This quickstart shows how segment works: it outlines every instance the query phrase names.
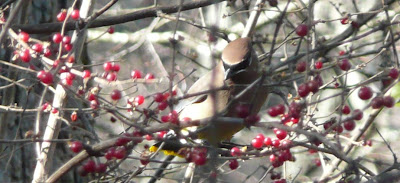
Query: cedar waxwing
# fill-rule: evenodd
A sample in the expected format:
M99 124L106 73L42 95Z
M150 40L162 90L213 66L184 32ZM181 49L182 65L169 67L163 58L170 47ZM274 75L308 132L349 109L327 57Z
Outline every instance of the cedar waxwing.
M218 90L202 95L192 97L181 103L182 110L179 115L181 119L188 117L192 120L199 120L209 118L224 111L227 111L221 116L230 117L236 117L235 105L240 104L251 104L251 114L257 114L264 103L268 95L267 91L261 87L253 87L236 100L227 108L228 104L232 98L241 92L250 84L257 80L260 76L258 69L258 60L257 56L252 48L251 38L239 38L229 43L222 52L221 60L213 70L200 78L192 85L186 94L192 94L219 88L225 85L230 86L228 90ZM244 124L224 122L226 123L218 122L220 123L210 124L205 127L190 127L187 131L195 132L200 139L206 140L212 145L216 145L223 140L229 139L237 132L244 128ZM169 149L164 146L163 149Z
M212 86L212 88L216 88L223 86L224 84L230 86L230 90L221 90L215 93L215 100L211 97L211 93L207 94L207 98L203 99L201 103L193 103L182 110L180 117L188 117L194 120L208 118L214 116L214 112L219 113L226 109L227 105L233 97L241 92L260 77L260 74L258 70L258 60L257 56L252 48L251 39L249 38L239 38L229 43L222 52L221 58L222 62L219 63L216 68L205 76L204 81L201 77L196 83L201 82L203 86L199 88L192 88L196 86L194 84L188 93L196 93L206 89L212 89L207 87L204 85ZM224 122L219 122L214 124L209 125L203 129L199 128L197 132L199 138L207 140L210 144L215 145L223 140L229 139L237 132L244 128L244 124ZM236 117L236 113L235 106L239 104L249 104L251 108L250 114L257 114L265 101L269 93L262 87L253 87L231 104L223 116L228 117ZM210 85L210 80L205 80L211 78L210 76L214 76L214 80ZM213 107L213 102L216 102L215 109Z

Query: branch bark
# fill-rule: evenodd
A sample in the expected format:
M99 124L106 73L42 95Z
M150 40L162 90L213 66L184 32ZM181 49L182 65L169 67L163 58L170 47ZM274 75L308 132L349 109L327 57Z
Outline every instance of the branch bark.
M122 15L120 15L98 19L92 22L88 28L93 28L107 26L115 25L146 18L157 17L159 12L169 14L178 12L180 5L173 5L171 6L159 6L136 11ZM62 23L43 23L45 24L33 25L15 25L10 27L15 30L20 29L27 33L36 34L42 34L46 33L59 32L62 26ZM185 3L182 6L181 11L184 11L219 3L226 0L202 0L200 1L196 1ZM74 30L78 28L82 29L88 22L87 21L77 22L67 22L65 27L65 31Z

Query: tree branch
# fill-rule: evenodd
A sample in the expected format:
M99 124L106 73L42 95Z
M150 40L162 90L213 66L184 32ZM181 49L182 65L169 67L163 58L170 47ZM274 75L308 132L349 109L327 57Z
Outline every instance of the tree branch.
M120 15L94 20L88 28L94 28L98 27L115 25L146 18L158 17L158 12L169 14L178 12L180 5L174 5L170 6L159 6L136 11L122 15ZM43 33L49 33L61 31L62 23L43 23L45 24L25 25L15 25L10 28L16 30L20 29L28 33L32 33L36 34ZM226 0L202 0L200 1L195 1L183 4L180 11L184 11L219 3ZM71 21L73 22L67 22L65 27L65 31L75 30L77 27L81 29L89 22L85 21L76 23L78 22Z

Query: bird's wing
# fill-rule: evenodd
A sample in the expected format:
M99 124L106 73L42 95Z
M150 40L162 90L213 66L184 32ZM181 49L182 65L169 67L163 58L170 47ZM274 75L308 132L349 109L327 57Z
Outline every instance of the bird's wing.
M225 90L217 90L214 92L215 96L213 99L210 92L189 98L185 101L181 102L177 105L183 108L180 112L180 118L188 117L194 120L202 119L207 118L213 116L215 112L219 112L224 109L227 103L227 100L229 96L229 92ZM219 88L224 86L224 70L223 66L220 61L215 68L199 79L192 85L187 94L195 94L201 92Z

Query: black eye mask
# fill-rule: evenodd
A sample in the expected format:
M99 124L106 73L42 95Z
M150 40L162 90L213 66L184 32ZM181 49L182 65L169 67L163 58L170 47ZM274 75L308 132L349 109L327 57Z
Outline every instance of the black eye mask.
M223 65L225 70L225 79L228 79L235 75L245 71L247 67L249 67L252 61L252 58L250 57L251 53L250 51L243 60L237 64L233 65L229 65L224 62L223 61Z

